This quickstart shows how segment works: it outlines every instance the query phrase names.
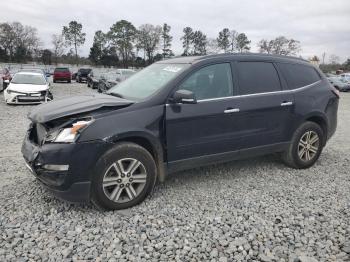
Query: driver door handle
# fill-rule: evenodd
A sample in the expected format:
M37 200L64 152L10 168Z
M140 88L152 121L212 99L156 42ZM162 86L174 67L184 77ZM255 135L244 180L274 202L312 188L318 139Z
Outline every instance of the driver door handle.
M238 108L229 108L225 110L224 109L224 113L235 113L240 111L240 109Z
M293 102L289 101L284 101L286 102L282 102L281 105L282 106L288 106L293 105Z

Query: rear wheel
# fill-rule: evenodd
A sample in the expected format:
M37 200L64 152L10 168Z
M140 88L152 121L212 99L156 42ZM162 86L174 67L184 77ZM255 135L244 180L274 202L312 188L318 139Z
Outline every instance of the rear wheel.
M287 151L282 154L282 158L287 165L291 167L299 169L308 168L312 166L316 162L320 155L322 151L324 144L323 145L324 137L324 133L321 127L317 124L313 122L305 122L296 130L294 134L290 145Z
M118 144L111 150L104 154L100 159L97 164L94 177L92 179L92 192L91 201L98 207L103 209L112 210L129 208L142 202L152 190L155 184L156 178L156 165L152 156L147 150L136 144L127 142Z

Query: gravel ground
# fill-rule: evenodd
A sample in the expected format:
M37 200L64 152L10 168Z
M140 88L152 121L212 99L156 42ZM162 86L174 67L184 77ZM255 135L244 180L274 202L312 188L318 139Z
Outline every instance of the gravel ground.
M204 260L227 261L350 261L350 137L347 130L350 125L350 93L342 94L340 105L338 130L328 144L316 165L308 170L295 170L285 167L275 155L257 158L191 170L174 174L163 184L157 186L152 196L140 205L128 210L101 213L90 205L72 205L56 199L42 188L25 167L20 151L20 146L29 122L25 116L32 106L6 106L1 93L0 107L0 261L35 260L53 260L140 261L167 261L171 260L192 261ZM52 84L55 98L70 95L93 92L83 84Z

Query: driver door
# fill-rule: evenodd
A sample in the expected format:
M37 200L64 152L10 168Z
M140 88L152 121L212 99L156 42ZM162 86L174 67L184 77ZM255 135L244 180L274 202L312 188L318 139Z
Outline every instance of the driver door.
M166 109L166 138L169 167L173 164L186 161L200 160L210 155L216 155L225 152L238 150L241 144L241 140L234 127L234 120L235 106L232 102L233 90L232 72L230 63L222 63L205 66L199 69L193 73L178 86L177 90L188 90L193 92L198 100L196 104L175 103L167 104Z

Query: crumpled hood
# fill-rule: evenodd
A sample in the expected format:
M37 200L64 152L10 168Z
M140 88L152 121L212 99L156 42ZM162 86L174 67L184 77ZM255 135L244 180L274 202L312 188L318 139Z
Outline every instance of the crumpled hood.
M23 93L28 93L44 91L50 88L49 87L48 85L41 85L23 84L18 84L10 83L8 87L9 90L15 91Z
M28 118L34 122L42 123L63 117L91 111L96 110L103 107L110 107L127 106L132 104L135 102L124 99L116 97L110 95L100 94L95 94L91 95L82 95L59 99L37 106L28 114Z

